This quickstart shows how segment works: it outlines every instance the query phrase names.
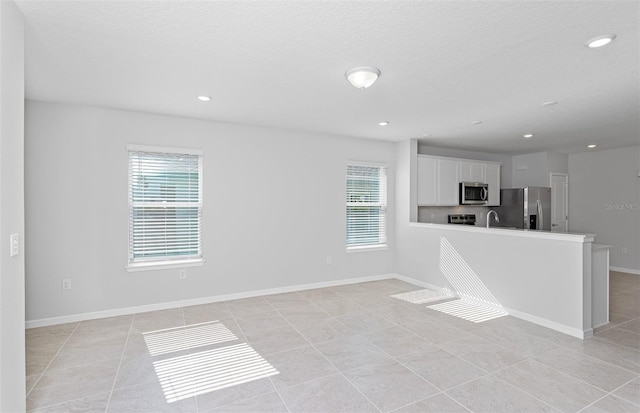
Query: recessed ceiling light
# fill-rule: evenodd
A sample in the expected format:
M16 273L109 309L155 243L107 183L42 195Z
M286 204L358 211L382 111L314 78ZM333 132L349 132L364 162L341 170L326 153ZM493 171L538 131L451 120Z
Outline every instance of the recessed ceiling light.
M586 146L588 147L587 148L593 149L594 148L598 146L595 144L590 144Z
M201 95L197 97L199 101L207 102L211 100L211 97L209 96Z
M479 120L474 121L470 122L475 125L478 125L483 123L483 121Z
M382 121L377 124L380 126L385 126L389 125L389 121Z
M527 134L524 134L523 137L527 139L531 138L535 135L534 134L530 134L531 133Z
M613 41L616 37L616 35L614 34L607 34L609 35L604 35L596 37L590 40L586 43L586 46L590 48L596 48L604 46L608 44Z
M559 102L555 101L547 101L542 103L542 106L550 106L555 105Z

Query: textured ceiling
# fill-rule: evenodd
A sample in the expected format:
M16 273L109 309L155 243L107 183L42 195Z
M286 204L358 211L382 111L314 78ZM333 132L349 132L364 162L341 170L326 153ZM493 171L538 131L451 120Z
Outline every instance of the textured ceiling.
M639 30L640 2L634 1L305 1L19 1L26 20L26 92L29 99L92 105L213 120L395 141L416 137L432 145L500 153L524 153L548 150L571 152L584 150L587 143L597 143L599 149L640 144L640 75ZM343 77L346 70L361 65L377 66L383 73L378 82L364 92L351 87ZM606 47L591 50L583 45L589 38L614 32L618 38ZM211 102L201 103L195 97L202 94L212 96ZM558 101L558 105L542 107L544 101ZM523 133L535 133L531 140L522 139ZM383 120L391 121L385 128L376 124Z

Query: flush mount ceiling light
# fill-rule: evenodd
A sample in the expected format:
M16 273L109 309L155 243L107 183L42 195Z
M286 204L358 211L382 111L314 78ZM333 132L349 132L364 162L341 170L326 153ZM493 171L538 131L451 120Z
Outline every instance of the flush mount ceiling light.
M207 102L211 100L211 97L209 96L201 95L197 97L199 101Z
M586 46L590 48L596 48L604 46L608 44L613 41L616 37L616 35L614 34L607 34L609 35L604 35L596 37L586 42Z
M595 144L590 144L586 146L588 147L586 148L592 149L598 146Z
M385 126L389 125L389 121L382 121L377 124L380 126Z
M474 125L478 125L483 123L483 121L479 120L474 121L470 122Z
M530 133L528 134L524 134L523 137L527 139L529 139L533 137L535 135Z
M559 102L555 101L547 101L542 103L542 106L552 106L557 104Z
M360 89L364 89L370 87L378 78L381 74L380 70L376 68L370 67L358 67L350 70L345 73L345 75L350 84L355 87Z

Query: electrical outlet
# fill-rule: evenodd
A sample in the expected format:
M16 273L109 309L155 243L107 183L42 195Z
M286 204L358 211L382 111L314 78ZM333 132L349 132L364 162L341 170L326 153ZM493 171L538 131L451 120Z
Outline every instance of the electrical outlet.
M179 279L186 279L187 277L187 271L184 269L179 271Z
M70 290L71 288L71 279L63 279L62 282L62 290Z
M332 265L332 258L331 256L327 256L326 259L326 264L330 265L331 263Z
M628 254L628 249L626 248L621 248L621 253L624 254Z
M20 243L19 238L19 234L11 234L10 237L10 256L17 256L19 253L19 249Z

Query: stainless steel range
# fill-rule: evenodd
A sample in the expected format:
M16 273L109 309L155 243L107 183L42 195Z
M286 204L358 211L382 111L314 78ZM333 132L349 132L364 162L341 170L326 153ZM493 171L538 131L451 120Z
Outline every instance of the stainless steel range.
M450 224L471 225L475 225L476 223L476 215L474 214L451 214L449 215L448 216L448 223Z

